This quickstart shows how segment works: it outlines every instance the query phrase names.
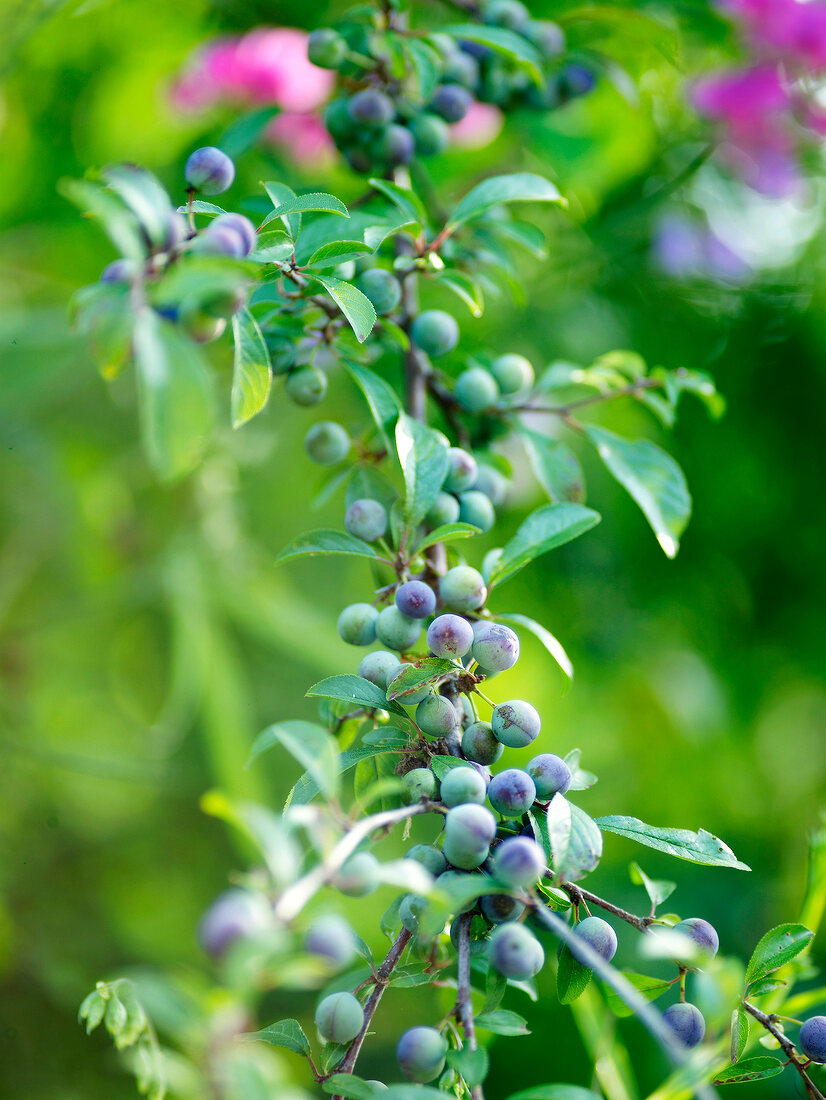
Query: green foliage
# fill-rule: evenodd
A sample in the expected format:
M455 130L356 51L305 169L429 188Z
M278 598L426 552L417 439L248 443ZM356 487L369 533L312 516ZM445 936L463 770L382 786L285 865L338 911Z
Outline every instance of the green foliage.
M343 660L326 627L331 613L328 594L360 585L360 598L386 602L390 585L409 573L424 573L435 584L443 554L448 564L477 563L490 545L467 525L447 524L428 531L423 503L441 490L441 439L410 414L409 394L399 386L399 361L407 352L411 307L377 321L368 301L338 266L349 261L393 271L442 309L460 302L464 338L454 358L425 365L429 388L427 418L460 444L514 480L514 498L497 515L494 537L506 544L494 571L495 604L502 580L513 578L513 606L524 606L540 620L551 617L583 669L587 706L574 702L570 711L549 701L559 681L546 685L547 654L572 678L573 666L562 644L535 618L483 607L480 614L518 629L524 648L528 650L513 682L554 714L542 736L560 753L570 734L586 745L588 761L600 759L606 802L620 794L624 804L650 816L661 811L664 790L674 819L714 813L741 845L749 800L720 798L716 767L685 766L677 703L680 679L669 674L655 731L651 730L650 699L661 674L651 643L650 659L630 674L619 655L628 642L628 627L612 636L620 619L611 599L638 578L640 589L628 603L661 625L665 661L674 621L665 599L658 612L650 609L660 576L634 535L611 513L611 489L593 460L589 440L611 474L636 499L667 553L676 552L691 507L681 472L660 446L640 437L651 413L658 443L673 424L682 392L694 393L718 416L724 404L704 370L651 368L628 351L601 357L589 368L556 365L532 391L499 400L487 416L475 417L455 409L454 379L470 349L482 370L493 356L516 345L539 352L537 332L544 325L502 304L502 288L526 290L533 305L544 295L542 317L555 316L554 354L575 354L586 362L598 347L613 346L633 325L596 323L597 312L578 314L582 300L621 311L610 263L593 264L600 248L614 260L635 231L617 233L600 206L637 155L621 133L613 151L607 134L615 129L618 108L608 91L591 103L573 106L558 133L544 115L529 139L532 167L549 162L559 189L534 173L518 171L526 162L516 144L499 161L517 172L478 183L492 166L484 156L452 157L432 173L454 199L445 203L417 162L396 181L372 179L373 194L364 200L340 172L322 183L304 179L295 164L285 164L281 179L266 186L272 209L262 195L238 204L266 225L247 259L201 255L193 244L168 255L159 245L173 203L153 176L132 169L107 169L102 186L83 179L66 185L65 192L93 216L122 254L144 270L130 285L94 285L78 292L75 308L77 327L112 386L114 401L88 418L83 448L76 440L56 456L75 472L80 552L65 550L73 565L36 586L51 600L53 587L67 584L72 602L92 590L94 572L103 580L124 574L131 596L108 585L104 602L124 617L123 631L136 631L128 646L119 634L113 642L87 647L105 655L94 661L119 707L132 716L124 745L145 745L153 773L118 789L118 813L143 812L153 836L181 805L157 777L155 762L180 759L189 789L180 796L183 805L208 783L249 786L261 802L278 804L297 769L281 766L286 748L305 769L281 818L261 805L211 792L203 801L205 810L238 827L246 859L251 845L254 864L242 885L265 894L279 906L321 869L317 903L326 904L335 889L338 856L374 856L373 839L403 819L375 822L367 833L363 814L400 812L398 772L410 765L429 767L438 778L463 761L425 741L397 689L392 699L357 676L330 676L310 690L319 721L276 722L254 741L251 734L271 718L297 683L317 679ZM304 1014L306 1006L294 990L371 982L366 968L331 976L319 959L307 959L299 948L303 905L271 928L273 940L243 943L221 962L221 993L215 993L193 968L174 994L157 996L164 1009L157 1017L177 1052L170 1056L177 1091L202 1071L193 1034L214 1034L219 1008L244 1005L245 1015L264 992L284 1002L274 1013ZM352 462L334 471L315 497L319 507L330 510L342 489L347 502L372 494L392 508L387 543L371 546L330 525L309 535L295 534L306 512L306 477L296 467L291 447L306 427L291 423L306 413L284 414L279 381L272 381L267 339L283 339L297 349L297 367L313 365L331 378L329 400L353 434ZM601 829L641 841L662 855L744 868L723 843L706 833L644 826L636 818L594 820L559 795L550 838L543 808L529 816L551 855L548 877L530 896L553 909L571 907L564 886L593 869L602 847ZM397 888L420 890L431 909L409 957L415 964L397 967L391 982L402 989L439 983L420 992L433 1020L450 1010L455 959L441 928L464 902L474 903L480 891L479 875L451 888L435 888L399 864L390 848L400 842L397 834L375 845L378 868L374 880ZM162 906L140 893L148 872L126 866L127 852L106 832L107 854L122 853L94 908L108 906L122 941L118 948L102 939L94 951L143 954L143 945L166 962L183 940L167 923L194 921L192 912L174 916L176 883L162 884ZM352 30L344 76L350 82L358 71L364 51L375 51L412 103L425 104L438 83L442 66L437 39L396 36L392 30L361 36ZM529 478L507 436L519 439L553 508L576 508L585 502L584 468L607 521L617 573L598 557L598 538L559 550L551 569L539 562L519 577L518 571L587 529L561 522L559 511L537 510ZM214 1052L228 1090L243 1097L293 1096L273 1043L226 1044ZM445 1088L459 1091L485 1076L486 1054L462 1044L459 1021L442 1089L392 1085L390 1094L346 1073L329 1078L320 1087L335 1095L443 1096ZM609 42L629 34L629 25L644 31L645 41L665 50L675 34L638 12L569 12L564 19L573 40L593 58L590 34ZM81 638L45 654L75 737L98 728L92 695L71 680ZM499 987L497 1002L477 1016L477 1026L500 1036L528 1034L527 1022L499 1002L532 991L530 982L519 991L484 975L484 936L471 963L474 1003ZM545 78L547 66L523 35L487 25L454 28L458 37L488 44L518 77ZM593 277L579 272L583 241L573 242L561 219L547 224L516 220L508 208L511 201L560 205L560 191L572 199L577 236L593 241L592 266L606 271L598 292ZM230 391L228 350L219 338L209 348L193 343L179 317L212 306L219 296L239 309L214 320L228 321L235 349ZM132 363L140 396L145 452L159 477L177 480L174 499L139 475L140 462L124 451L131 429L128 389ZM414 662L399 681L449 692L463 673L450 663L424 657L423 643L402 656ZM249 150L273 111L255 111L225 132L218 144L233 155ZM189 837L192 853L209 851L197 889L184 892L200 905L200 897L223 877L224 855L217 856L205 833L197 844ZM782 1012L793 982L810 963L802 959L790 969L790 985L755 977L748 988L748 997L773 997L768 1007ZM608 1096L633 1095L608 1038L596 1075ZM101 1010L105 1025L126 1036L125 997L102 1001L96 993L86 1012L87 1026ZM359 907L345 899L348 912L382 913L381 930L392 938L399 932L398 904L379 896ZM263 553L248 529L285 547L278 559L297 571L271 578ZM197 198L178 208L192 216L191 242L206 233L198 227L224 211ZM674 886L636 869L631 873L655 907L663 903ZM514 1095L584 1100L591 1092L569 1085L543 1085ZM526 257L553 256L552 263L565 269L551 294ZM586 115L573 113L580 105L605 129L595 135L593 154L573 138ZM698 529L705 547L725 556L726 524ZM72 770L78 759L60 754L61 790L86 790ZM553 1017L547 996L530 1011L534 1033L545 1035ZM513 693L509 679L463 692L471 709L480 704L481 693ZM592 154L599 167L584 190L566 161L584 163ZM571 790L587 790L595 778L579 768L578 749L566 756L574 773ZM703 477L702 430L695 430L696 452L682 450L688 468ZM621 696L634 720L619 733L608 720ZM600 1004L604 995L590 982L573 1019L584 1032L585 1000ZM640 975L625 976L645 996L670 983ZM566 1063L554 1067L554 1076L573 1077L576 1043L563 1043ZM53 708L37 702L33 717L38 729L53 730ZM730 760L744 786L758 782L759 767ZM813 914L820 902L822 879L815 859L808 903ZM670 778L660 771L661 739L670 739L674 762ZM680 355L689 347L692 360L709 362L707 348L681 337ZM630 1015L630 1007L609 985L603 1000L613 1010ZM316 1063L325 1071L343 1055L342 1048L324 1047ZM785 940L766 950L765 964L786 965ZM350 396L360 390L369 407L372 423L364 423ZM494 1060L492 1093L505 1095L516 1083L504 1083ZM92 817L106 814L97 797L77 797ZM708 980L716 997L726 988L717 968L696 982ZM250 747L260 763L246 778L239 768ZM395 1026L408 1009L387 998L388 1017ZM136 153L121 146L99 148L103 160ZM265 163L250 164L246 181L275 172ZM143 154L158 164L168 158L162 141ZM417 959L431 947L438 962L430 973ZM696 566L691 550L681 577L687 589ZM214 423L248 426L234 440ZM240 482L244 508L233 509L230 488ZM715 613L706 615L708 632L723 631ZM28 422L27 402L15 403L15 417ZM412 817L412 829L431 827L434 819ZM152 788L152 815L137 788ZM624 316L641 318L642 310L624 302ZM57 967L62 990L76 979ZM306 1056L309 1040L285 1048ZM754 823L772 841L782 823L771 829ZM72 959L74 969L88 970L88 958ZM216 401L215 377L229 393ZM611 853L602 873L618 870ZM707 695L695 692L697 711L707 702ZM542 204L526 215L542 222ZM196 726L183 753L182 733ZM548 395L559 399L549 412L543 405ZM667 179L671 169L660 164L657 174ZM629 162L616 174L613 158ZM749 1031L736 1040L744 1053ZM593 525L597 513L579 507ZM270 448L277 437L278 454L272 463ZM542 647L523 644L533 634ZM517 115L507 127L526 126ZM626 398L603 411L601 403ZM142 619L132 622L136 602ZM774 796L786 798L778 781Z

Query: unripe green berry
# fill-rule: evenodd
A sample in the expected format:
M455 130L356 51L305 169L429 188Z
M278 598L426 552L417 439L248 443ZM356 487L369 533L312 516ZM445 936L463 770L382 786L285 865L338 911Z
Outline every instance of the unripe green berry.
M315 1023L319 1033L324 1041L336 1043L348 1043L358 1035L364 1025L364 1013L361 1004L353 994L346 992L338 992L325 997L318 1005L315 1015Z
M285 391L288 397L296 404L307 407L317 404L324 398L327 390L327 378L323 371L312 365L305 365L292 370L287 377L285 384Z
M305 449L312 460L322 465L332 466L337 464L345 458L350 448L350 438L346 430L338 423L331 421L321 421L310 428L305 437Z
M378 611L372 605L364 603L355 603L347 607L340 613L337 623L338 632L342 640L352 645L363 646L372 644L376 637L376 626L379 615Z
M457 379L454 390L454 396L461 407L466 411L472 413L479 413L494 406L500 397L500 389L493 375L481 367L471 367L464 371Z
M498 384L499 389L503 395L513 395L531 388L534 384L535 376L533 367L528 359L520 354L509 353L498 357L491 365L490 372Z

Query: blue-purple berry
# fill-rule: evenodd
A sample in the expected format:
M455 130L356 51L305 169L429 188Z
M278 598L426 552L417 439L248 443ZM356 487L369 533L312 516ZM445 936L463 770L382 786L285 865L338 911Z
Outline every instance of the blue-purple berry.
M473 628L467 620L458 615L447 613L436 617L427 629L427 644L434 655L450 659L459 659L469 652L473 643Z
M505 885L516 889L531 886L544 874L546 867L545 854L535 840L519 836L506 839L495 849L493 860L493 871L496 878Z
M490 964L504 976L516 980L525 980L534 976L540 971L544 963L544 951L537 939L523 924L505 923L497 926L490 939L488 956Z
M188 157L185 167L186 184L204 195L217 195L227 190L235 179L235 167L231 159L217 147L208 146L197 149Z
M567 762L557 755L548 753L536 756L527 764L525 769L535 782L538 800L543 802L550 801L556 793L565 794L569 788L572 780L572 774Z
M608 963L612 960L616 952L618 944L616 933L611 925L600 917L588 916L578 923L573 930L576 937L586 943L598 955ZM575 944L570 944L569 948L572 955L584 966L588 966L588 962Z
M668 1007L663 1014L663 1020L682 1043L690 1049L700 1044L705 1034L705 1020L700 1010L694 1005L688 1002L679 1002Z
M482 668L488 671L504 671L512 667L518 660L520 649L518 636L511 628L497 623L484 623L474 637L472 656Z
M488 788L488 799L491 805L497 812L506 817L519 817L530 808L535 800L536 792L533 781L529 775L520 769L511 768L503 771L494 776Z
M424 619L433 614L436 608L436 595L432 588L424 582L417 580L411 580L399 586L395 593L395 603L399 610L408 617L418 619Z

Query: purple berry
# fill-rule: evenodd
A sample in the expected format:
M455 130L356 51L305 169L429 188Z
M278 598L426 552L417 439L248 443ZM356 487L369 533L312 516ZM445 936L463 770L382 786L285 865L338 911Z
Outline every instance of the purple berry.
M475 635L472 650L472 656L482 668L488 671L503 671L512 667L518 659L520 650L518 635L509 627L494 623L485 623Z
M473 643L473 629L467 620L458 615L452 614L442 614L433 620L427 631L427 644L434 655L451 659L457 659L462 657L470 650Z
M457 123L464 118L473 102L473 98L468 89L458 84L444 84L437 88L430 103L430 109L449 123Z
M527 765L525 771L533 778L537 792L537 798L541 801L550 801L556 793L564 794L569 788L572 778L571 770L565 761L555 754L540 754L532 759Z
M504 817L519 817L527 811L535 800L536 792L533 781L529 775L520 769L512 768L499 773L492 779L488 789L488 798L492 807Z
M701 1042L705 1034L705 1021L703 1015L697 1007L687 1002L672 1004L663 1014L663 1020L671 1029L677 1038L688 1048L693 1048Z
M235 168L231 159L217 147L208 146L200 148L191 154L186 162L185 177L187 185L206 195L217 195L227 190L233 182L235 175Z
M544 853L535 841L526 837L511 837L502 842L496 849L493 860L495 876L505 885L516 889L533 885L543 874L546 868L546 862Z
M397 608L405 615L411 618L421 619L429 617L436 609L436 595L429 585L421 581L412 580L403 584L396 590L395 601Z
M612 960L616 952L618 944L616 934L612 926L602 919L594 916L588 916L577 924L573 930L575 935L590 946L594 952L607 962ZM578 951L576 945L570 947L571 954L584 966L589 966L586 960Z
M826 1016L821 1015L810 1018L804 1022L800 1029L799 1036L799 1045L802 1052L806 1057L817 1063L826 1063Z

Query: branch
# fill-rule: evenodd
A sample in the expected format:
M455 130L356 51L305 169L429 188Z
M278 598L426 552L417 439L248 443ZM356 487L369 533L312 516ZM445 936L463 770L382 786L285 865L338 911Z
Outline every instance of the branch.
M693 1089L700 1100L714 1100L715 1095L704 1081L708 1068L691 1056L691 1052L676 1036L657 1010L632 986L624 975L598 955L588 943L576 935L566 922L539 902L533 901L533 909L539 919L568 947L574 946L583 965L595 972L602 981L617 993L661 1046L672 1063L686 1070L687 1078L682 1084Z
M772 1014L766 1014L745 999L742 1003L744 1009L754 1018L777 1040L790 1062L795 1068L801 1077L802 1081L810 1100L826 1100L823 1094L814 1083L799 1060L799 1056L794 1044L777 1025L776 1021L777 1017Z
M461 1023L467 1045L472 1051L477 1049L471 994L470 975L470 938L469 934L471 919L470 913L459 916L459 931L457 981L457 996L455 1012ZM484 1100L482 1085L476 1085L471 1090L472 1100Z
M352 827L333 848L327 857L285 891L274 906L274 917L287 922L293 920L319 889L329 882L358 847L371 833L433 809L430 802L420 802L416 804L378 813L364 819Z
M352 1074L368 1030L392 973L412 937L412 933L403 927L373 978L374 987L364 1006L364 1023L361 1030L349 1047L343 1059L335 1069L335 1073ZM340 1095L333 1100L345 1100Z
M577 885L562 882L558 884L570 897L575 904L581 901L589 902L613 914L631 925L641 932L647 932L650 925L656 922L656 918L652 916L640 917L588 891Z
M528 403L512 407L507 411L520 411L556 415L565 419L581 408L618 399L629 396L637 396L641 391L663 388L664 384L661 379L643 378L626 386L607 392L601 392L561 406L541 406Z

